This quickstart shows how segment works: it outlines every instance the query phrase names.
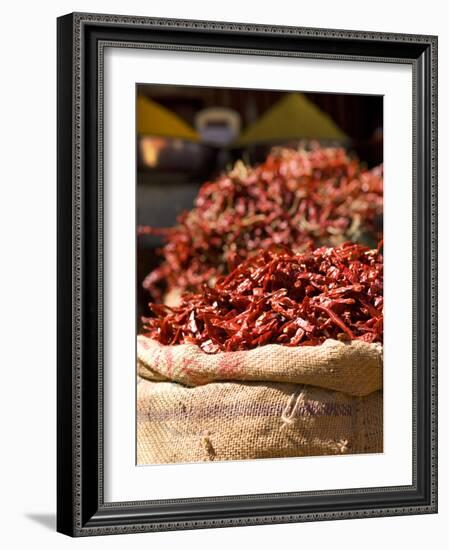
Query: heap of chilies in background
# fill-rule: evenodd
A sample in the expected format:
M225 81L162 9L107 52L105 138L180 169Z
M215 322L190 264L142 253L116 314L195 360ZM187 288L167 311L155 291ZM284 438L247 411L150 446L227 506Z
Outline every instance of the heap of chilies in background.
M163 230L142 226L138 228L139 234L163 234L166 242L162 250L163 262L144 279L143 286L150 291L154 301L161 301L163 293L176 289L182 291L198 291L204 283L212 286L218 277L227 273L258 251L276 245L284 245L296 252L323 245L337 245L346 240L359 241L368 233L375 243L381 236L379 222L383 207L383 173L382 166L369 170L364 169L356 159L350 158L343 148L315 148L310 151L285 149L274 150L262 164L250 168L239 161L232 170L222 175L215 181L205 183L200 189L193 209L180 215L177 227Z
M359 244L347 242L335 247L323 247L304 253L294 253L289 249L279 248L259 252L241 263L226 276L219 277L213 287L204 284L199 294L184 295L180 307L171 307L161 304L149 304L155 317L144 318L144 334L164 344L194 343L207 353L252 349L263 344L280 344L289 346L318 345L328 338L343 340L362 340L366 342L382 342L383 330L383 258L378 249L372 250Z

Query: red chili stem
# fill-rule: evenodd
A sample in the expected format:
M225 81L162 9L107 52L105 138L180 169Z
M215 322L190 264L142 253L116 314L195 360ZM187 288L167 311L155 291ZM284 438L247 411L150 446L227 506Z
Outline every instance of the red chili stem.
M338 315L329 308L325 306L316 304L318 305L314 305L315 308L324 311L334 323L342 329L351 339L355 339L356 338L353 332L349 329Z

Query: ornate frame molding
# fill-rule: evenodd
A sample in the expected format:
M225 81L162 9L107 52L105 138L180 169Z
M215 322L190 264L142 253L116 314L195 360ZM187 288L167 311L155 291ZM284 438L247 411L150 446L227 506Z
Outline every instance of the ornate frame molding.
M437 511L437 174L437 38L432 36L275 26L78 13L62 17L58 22L58 160L58 372L58 531L77 536L308 521L429 513ZM343 508L331 512L320 510L317 503L309 510L303 505L295 512L274 514L260 513L253 496L116 503L104 503L102 475L102 433L103 345L102 334L103 152L103 53L106 46L126 48L152 48L234 54L285 56L411 64L413 68L413 101L414 273L414 348L413 352L414 432L413 484L409 487L395 487L319 492L257 495L260 503L292 497L341 501ZM189 519L175 519L181 515L186 516L194 504L206 506L213 503L235 504L235 517L210 518L193 511ZM97 337L90 347L85 346L87 321L84 314L86 297L97 299L98 325ZM301 39L308 49L258 48L249 40L261 37ZM122 33L132 33L133 28L151 34L151 30L175 33L171 42L122 39ZM225 45L176 43L176 30L201 43L212 35L217 43L226 35ZM391 497L382 502L354 507L352 497L373 497L380 492ZM85 232L96 238L96 274L86 271L92 264L93 252L86 249ZM424 380L430 405L423 417L418 398L418 385ZM161 505L174 507L171 517L155 519L150 508ZM85 410L95 411L98 419L96 432L86 431ZM426 482L422 476L423 463L418 458L418 444L426 446ZM87 128L86 110L95 102L96 120ZM85 454L96 439L96 459L89 464ZM86 201L95 199L96 214L85 214ZM86 373L87 360L96 362L95 376ZM87 38L97 30L107 31L108 38ZM339 54L328 51L330 41L338 44ZM424 325L417 322L417 311L425 313ZM85 186L95 178L95 190ZM418 427L423 433L419 443L416 435ZM254 504L254 515L248 511L248 503ZM72 133L67 140L67 126L70 122ZM95 489L86 486L94 480ZM89 400L86 396L86 383L89 388ZM248 42L248 47L242 47L240 42ZM348 497L351 505L343 506ZM234 40L237 46L228 45Z

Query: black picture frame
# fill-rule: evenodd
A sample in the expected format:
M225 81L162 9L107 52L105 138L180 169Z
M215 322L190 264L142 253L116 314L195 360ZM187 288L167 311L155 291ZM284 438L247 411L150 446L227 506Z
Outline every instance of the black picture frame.
M58 293L57 472L57 530L70 536L79 536L276 523L428 513L437 512L437 124L437 37L432 36L273 26L76 13L60 17L57 22L58 140L58 222ZM104 45L113 43L120 47L151 47L192 51L221 52L225 55L242 54L301 57L411 64L413 74L413 396L413 484L406 486L257 495L243 495L160 501L105 503L103 497L103 442L102 283L102 218L103 198L102 175L102 57Z

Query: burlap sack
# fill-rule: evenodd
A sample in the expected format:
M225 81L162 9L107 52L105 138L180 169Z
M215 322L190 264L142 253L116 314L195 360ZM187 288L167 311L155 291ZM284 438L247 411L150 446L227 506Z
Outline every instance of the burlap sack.
M137 462L141 464L203 461L382 452L383 433L382 389L382 346L355 341L350 343L328 340L319 347L291 347L268 345L249 351L207 355L194 345L164 346L140 335L137 348L138 376Z
M382 346L378 344L368 344L362 341L342 342L330 339L318 346L291 347L279 345L266 345L247 351L206 354L198 346L191 344L166 346L143 336L138 336L137 347L138 375L149 380L162 380L178 382L187 386L196 386L215 381L229 380L283 382L310 385L343 392L356 396L364 396L382 388L383 363L382 358Z

